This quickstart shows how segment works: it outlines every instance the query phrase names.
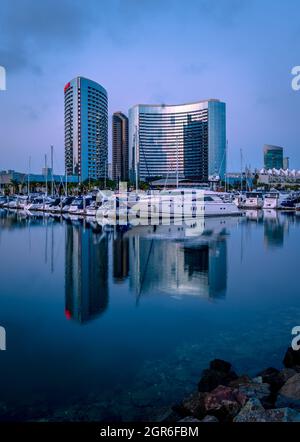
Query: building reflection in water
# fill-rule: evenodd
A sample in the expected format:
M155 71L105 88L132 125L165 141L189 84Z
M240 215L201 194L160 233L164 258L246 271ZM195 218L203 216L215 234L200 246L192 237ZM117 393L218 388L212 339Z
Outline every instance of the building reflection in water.
M221 297L225 296L227 283L227 259L226 226L238 223L237 219L226 218L228 219L213 219L201 220L201 226L196 224L187 227L174 225L168 226L142 226L136 227L125 234L129 241L130 277L130 289L135 292L137 299L146 294L165 294L176 297L190 295L211 298Z
M123 231L119 228L115 229L113 241L112 245L113 251L113 277L115 283L120 283L128 277L129 273L129 243L128 238L123 236Z
M85 323L101 314L107 309L108 303L108 241L107 236L95 233L89 228L84 228L79 222L76 226L70 223L65 223L66 239L65 246L66 250L65 263L65 313L67 318L71 318L81 323Z

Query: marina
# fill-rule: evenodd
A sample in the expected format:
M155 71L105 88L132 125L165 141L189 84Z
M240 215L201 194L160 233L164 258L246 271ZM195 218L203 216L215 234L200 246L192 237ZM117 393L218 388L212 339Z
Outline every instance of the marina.
M72 214L53 216L38 210L29 216L21 210L0 209L0 255L2 296L0 302L2 324L9 330L8 349L1 365L2 419L93 420L160 420L171 403L176 403L191 392L202 370L214 356L230 360L240 372L254 373L267 365L280 366L283 353L290 340L289 331L296 322L300 311L298 292L297 267L299 259L300 217L294 211L262 210L248 210L245 216L205 217L195 218L184 224L134 226L101 224L93 217ZM11 278L10 268L17 269L18 278ZM21 365L23 369L16 378L14 368ZM272 279L266 271L266 261L272 272Z

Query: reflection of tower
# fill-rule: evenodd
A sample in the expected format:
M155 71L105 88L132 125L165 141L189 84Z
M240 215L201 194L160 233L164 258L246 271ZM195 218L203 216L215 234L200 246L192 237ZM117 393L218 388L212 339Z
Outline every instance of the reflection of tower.
M123 238L122 234L117 234L117 237L113 239L113 275L115 282L120 282L128 277L129 269L129 249L128 238Z
M208 243L197 245L193 245L186 242L171 241L167 239L154 239L150 240L136 235L130 237L130 284L135 290L137 296L141 296L148 293L161 293L173 296L180 295L187 295L211 298L224 296L227 284L227 249L226 240L215 241Z
M71 318L81 323L87 322L105 311L108 304L108 244L106 236L97 244L94 240L94 235L91 229L83 229L81 225L77 226L66 224L66 238L65 275L65 285L66 307L65 311L67 318Z
M284 242L284 224L279 221L278 215L276 211L269 212L271 213L265 213L264 218L264 234L265 244L270 247L282 247Z

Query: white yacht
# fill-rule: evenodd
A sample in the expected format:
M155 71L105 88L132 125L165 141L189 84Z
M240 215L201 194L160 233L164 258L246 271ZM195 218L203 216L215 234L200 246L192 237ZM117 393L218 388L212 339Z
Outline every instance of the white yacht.
M98 209L97 214L97 218L105 217L111 219L112 222L116 220L122 221L127 220L130 222L137 219L144 220L150 220L151 225L161 218L166 221L170 219L179 219L195 217L199 217L232 215L241 215L241 212L233 202L221 198L220 193L204 190L183 188L179 189L164 190L160 192L152 192L148 194L139 195L134 192L130 195L126 195L123 199L115 195Z
M263 208L264 209L277 209L281 208L281 203L286 199L286 195L284 195L277 191L273 191L266 193L264 197Z
M264 201L263 198L263 194L260 192L247 192L246 195L245 202L244 202L242 207L245 209L261 209L263 206Z

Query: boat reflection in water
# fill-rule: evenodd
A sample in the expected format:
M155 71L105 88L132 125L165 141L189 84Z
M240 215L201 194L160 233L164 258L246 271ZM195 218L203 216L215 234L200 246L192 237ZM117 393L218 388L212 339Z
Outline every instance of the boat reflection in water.
M66 231L65 250L65 314L68 319L73 319L81 323L84 323L99 316L107 309L108 303L108 239L106 235L100 235L93 232L92 229L85 229L81 223L76 224L66 223L65 227Z
M178 298L189 295L210 298L221 297L225 296L227 281L227 248L226 241L227 227L231 227L241 222L235 217L230 218L207 218L193 219L181 226L175 225L137 226L126 232L123 236L123 241L128 241L129 272L130 286L138 301L143 295L156 294L165 294Z
M271 247L283 247L285 229L288 230L288 224L286 219L280 214L279 214L277 210L264 210L263 216L264 218L264 237L266 246Z

